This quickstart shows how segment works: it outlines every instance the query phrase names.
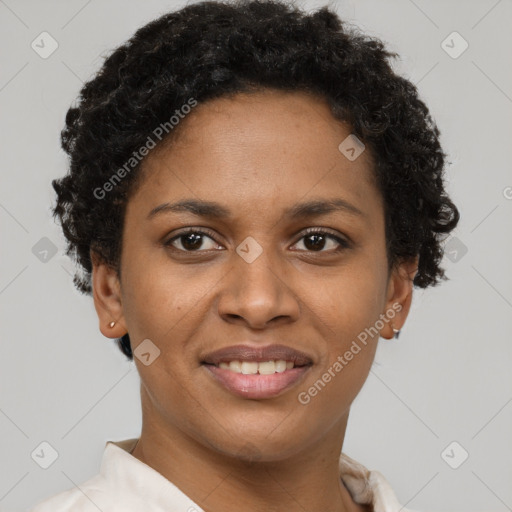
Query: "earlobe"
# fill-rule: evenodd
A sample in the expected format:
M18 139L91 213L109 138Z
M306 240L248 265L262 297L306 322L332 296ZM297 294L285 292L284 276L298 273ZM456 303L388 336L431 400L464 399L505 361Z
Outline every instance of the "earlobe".
M388 339L397 338L406 320L411 307L413 291L413 282L418 270L418 257L401 263L393 269L392 273L389 280L388 291L388 295L384 313L389 320L381 331L381 337Z
M103 335L109 338L119 338L127 333L123 312L119 279L117 271L109 265L101 261L99 257L91 251L91 260L93 264L92 277L92 285L94 305L99 319L99 328Z

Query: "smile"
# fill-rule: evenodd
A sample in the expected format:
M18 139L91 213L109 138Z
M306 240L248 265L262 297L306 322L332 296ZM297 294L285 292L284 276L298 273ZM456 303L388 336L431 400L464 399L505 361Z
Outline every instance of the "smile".
M268 399L278 396L300 382L311 367L311 364L300 366L294 366L294 362L282 360L259 362L234 360L229 362L222 362L218 365L210 364L203 364L209 375L214 379L215 383L220 384L222 388L237 396L248 399Z
M220 368L234 372L249 375L257 374L264 375L270 375L276 373L281 373L288 369L292 369L294 365L293 361L277 360L273 360L262 362L233 360L229 362L220 362L218 366Z

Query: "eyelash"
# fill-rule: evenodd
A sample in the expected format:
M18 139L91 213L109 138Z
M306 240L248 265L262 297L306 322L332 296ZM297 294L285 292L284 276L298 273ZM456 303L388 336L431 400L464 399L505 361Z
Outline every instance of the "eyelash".
M330 238L336 241L339 245L338 249L327 251L322 250L318 251L306 251L300 250L296 252L329 253L338 253L346 249L350 248L350 243L346 240L333 233L329 229L316 227L317 228L307 228L302 234L296 243L311 234L316 234L327 235L327 238ZM193 254L207 252L210 250L203 250L189 251L173 247L172 243L182 237L192 233L200 235L205 235L207 236L217 243L215 239L215 234L209 230L204 228L198 228L190 227L164 242L163 245L176 251L188 254Z

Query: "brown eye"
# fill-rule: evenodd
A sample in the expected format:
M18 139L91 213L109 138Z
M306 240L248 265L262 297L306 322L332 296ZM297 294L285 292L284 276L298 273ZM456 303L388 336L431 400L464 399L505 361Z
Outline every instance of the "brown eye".
M321 250L325 247L327 237L321 234L311 234L304 237L304 246L309 250L314 250L312 251Z
M201 248L203 241L202 239L203 235L194 233L190 233L185 235L180 236L179 239L183 248L188 251L189 250L193 251Z
M179 251L186 252L199 252L202 250L207 250L218 249L218 245L212 237L206 233L200 230L195 229L180 233L163 244L167 247L171 247Z
M311 229L301 238L306 251L319 252L335 252L340 251L349 247L349 243L342 238L327 231L319 229Z

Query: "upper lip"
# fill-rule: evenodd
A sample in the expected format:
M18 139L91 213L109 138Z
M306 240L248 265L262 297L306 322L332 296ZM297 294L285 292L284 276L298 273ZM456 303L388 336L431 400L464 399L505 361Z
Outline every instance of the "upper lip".
M241 361L263 362L273 360L279 360L292 361L295 366L302 366L312 364L312 358L305 353L284 345L275 344L264 346L253 346L245 344L238 344L240 345L229 346L207 354L202 359L202 363L218 365L221 362L227 362L236 360Z

